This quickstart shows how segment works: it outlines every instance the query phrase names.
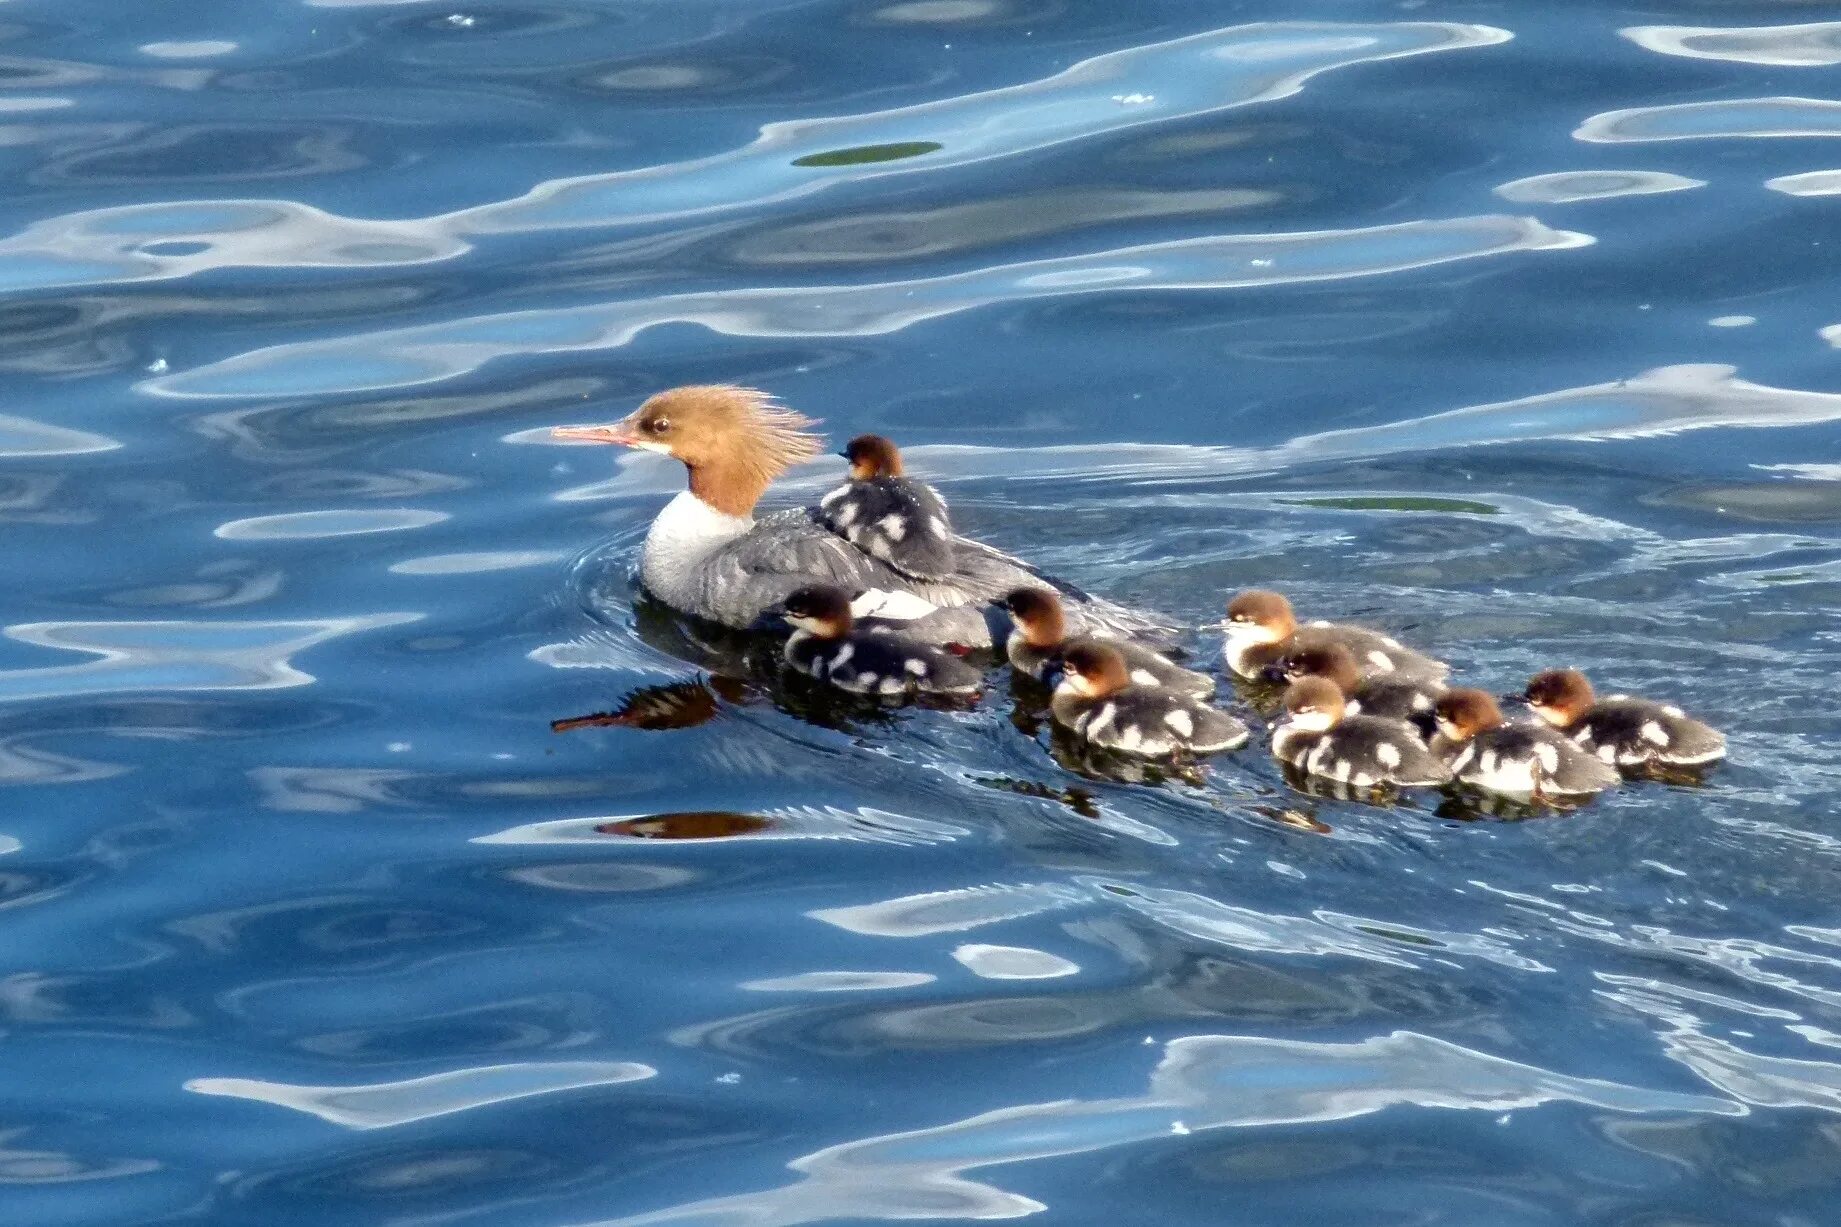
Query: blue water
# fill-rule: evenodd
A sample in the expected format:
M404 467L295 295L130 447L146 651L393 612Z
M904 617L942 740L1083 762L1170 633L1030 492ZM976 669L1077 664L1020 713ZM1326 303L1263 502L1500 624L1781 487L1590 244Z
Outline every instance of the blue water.
M389 0L13 0L0 6L0 506L7 544L0 616L0 1222L38 1227L924 1223L1016 1218L1061 1224L1832 1224L1841 1221L1841 698L1841 5L999 0L393 2ZM1630 786L1570 816L1469 822L1423 798L1389 810L1291 792L1255 745L1198 774L1136 784L1070 774L997 683L976 709L865 717L731 675L734 656L619 596L591 611L592 577L623 568L680 472L661 459L551 442L552 424L612 420L660 387L725 379L767 387L844 437L880 429L946 490L962 528L1107 595L1201 624L1252 583L1401 632L1498 691L1553 663L1676 700L1730 731L1733 760L1701 786ZM678 682L675 728L549 726ZM780 497L811 498L837 462L796 473Z

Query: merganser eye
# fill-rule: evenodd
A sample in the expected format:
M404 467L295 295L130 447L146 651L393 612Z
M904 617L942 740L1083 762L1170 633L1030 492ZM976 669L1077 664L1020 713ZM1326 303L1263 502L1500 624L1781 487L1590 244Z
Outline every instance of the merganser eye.
M668 418L660 417L651 420L647 425L647 429L654 433L662 433L670 428L670 421Z

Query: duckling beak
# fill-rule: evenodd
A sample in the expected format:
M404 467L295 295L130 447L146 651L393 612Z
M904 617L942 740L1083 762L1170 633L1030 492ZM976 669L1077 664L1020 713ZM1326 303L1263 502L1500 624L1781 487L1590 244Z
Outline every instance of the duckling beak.
M606 425L562 426L553 428L551 434L554 439L578 442L607 443L633 446L640 442L628 418L620 422Z

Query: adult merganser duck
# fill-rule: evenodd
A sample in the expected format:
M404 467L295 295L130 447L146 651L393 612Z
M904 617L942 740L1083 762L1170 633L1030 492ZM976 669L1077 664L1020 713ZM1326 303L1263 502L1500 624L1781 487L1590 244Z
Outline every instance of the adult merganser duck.
M1342 690L1326 677L1308 676L1291 684L1284 697L1285 713L1275 727L1271 746L1274 757L1310 775L1358 787L1436 787L1452 781L1452 769L1427 749L1411 726L1400 720L1348 712Z
M983 683L983 673L944 649L909 639L898 633L872 633L854 629L849 596L841 589L828 585L809 585L790 594L783 607L783 619L797 629L782 649L785 661L797 670L852 693L889 696L919 693L966 695L978 693Z
M1089 639L1071 643L1062 655L1063 676L1054 693L1051 710L1055 721L1095 747L1154 758L1180 753L1209 754L1239 747L1249 739L1248 727L1235 718L1170 689L1132 684L1124 657L1112 646Z
M1613 787L1622 779L1617 771L1542 725L1506 725L1495 701L1485 691L1453 688L1437 701L1434 711L1438 731L1429 748L1449 766L1459 782L1491 792L1518 798L1582 797Z
M1385 674L1363 678L1353 654L1344 643L1329 643L1291 649L1275 666L1289 684L1305 678L1321 678L1336 686L1344 697L1346 714L1372 716L1406 723L1418 732L1424 741L1433 731L1432 713L1435 702L1446 690L1442 683Z
M755 519L755 505L771 483L792 465L815 458L821 450L812 420L779 406L765 393L740 386L686 386L659 393L613 425L556 428L557 438L621 444L672 456L688 469L689 489L669 502L652 522L642 553L640 580L657 599L680 612L738 629L755 628L796 589L815 582L831 582L853 592L856 616L903 620L903 634L929 642L985 647L993 642L983 606L1020 586L1060 587L1084 627L1126 634L1158 629L1152 619L1082 593L1042 575L1018 559L964 537L953 537L954 570L938 579L921 579L904 574L822 526L811 508L789 509Z
M1652 765L1697 766L1715 762L1726 755L1725 737L1718 731L1686 715L1680 707L1619 694L1597 698L1588 679L1577 670L1549 670L1533 676L1521 697L1549 725L1603 762L1634 770Z
M937 580L952 575L957 561L945 501L929 485L906 476L898 448L883 436L868 434L853 438L840 454L851 463L848 480L822 497L816 514L820 522L865 552L913 578Z
M1226 635L1223 655L1231 669L1243 678L1259 678L1291 649L1338 643L1350 649L1363 678L1382 674L1436 682L1448 674L1450 666L1405 647L1390 636L1361 627L1316 621L1300 626L1289 600L1277 592L1250 589L1237 595L1228 605L1226 621L1222 625Z
M1023 587L1009 594L1001 604L1011 614L1014 626L1005 646L1009 663L1025 674L1041 681L1059 663L1069 639L1065 614L1060 599L1054 592L1036 587ZM1217 690L1213 677L1180 667L1148 647L1123 641L1106 641L1125 659L1129 680L1136 685L1169 688L1194 698L1207 699Z

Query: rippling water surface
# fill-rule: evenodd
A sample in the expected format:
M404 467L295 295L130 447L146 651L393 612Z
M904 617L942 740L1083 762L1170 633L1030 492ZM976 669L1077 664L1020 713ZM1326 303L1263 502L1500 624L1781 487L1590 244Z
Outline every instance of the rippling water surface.
M780 1225L1025 1218L1060 1223L1834 1224L1841 1213L1841 698L1841 9L1821 4L1090 0L187 0L0 3L0 507L7 541L0 665L0 1218L10 1224ZM1703 786L1632 786L1566 817L1464 822L1427 799L1383 809L1291 792L1255 746L1198 773L1129 784L1068 773L1001 683L972 711L851 712L750 680L733 655L631 601L591 615L588 577L624 567L679 471L661 460L551 442L551 424L612 419L661 386L716 379L763 385L847 435L892 433L974 532L1105 594L1200 624L1251 583L1407 634L1498 691L1551 663L1673 698L1731 731L1733 760ZM796 474L781 496L809 497L837 474L836 461Z

